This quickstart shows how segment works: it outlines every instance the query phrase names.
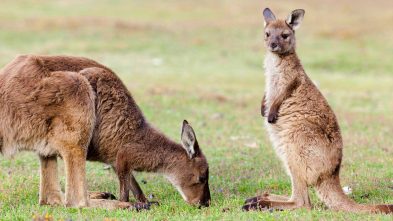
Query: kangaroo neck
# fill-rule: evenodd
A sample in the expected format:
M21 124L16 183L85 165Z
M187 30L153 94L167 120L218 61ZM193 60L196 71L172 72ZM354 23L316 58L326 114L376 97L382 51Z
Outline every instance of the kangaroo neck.
M161 132L153 127L149 125L146 132L145 136L143 140L144 147L146 148L146 152L147 156L150 160L148 161L152 162L152 168L150 168L150 171L166 173L171 173L171 170L176 166L178 161L182 160L182 158L186 157L186 153L183 148L180 144L172 140L166 136Z
M285 74L285 72L294 71L301 69L302 72L303 70L301 66L300 61L296 53L297 52L293 52L284 54L278 54L268 51L267 52L264 63L265 71L265 75Z

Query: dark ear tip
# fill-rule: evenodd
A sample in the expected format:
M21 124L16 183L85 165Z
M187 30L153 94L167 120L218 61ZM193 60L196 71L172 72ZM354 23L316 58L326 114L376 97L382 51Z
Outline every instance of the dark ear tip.
M271 13L270 7L269 9L268 7L264 9L263 12L263 13L268 12L270 11Z
M303 9L298 9L294 10L294 12L299 12L297 13L305 14L305 10Z
M184 119L183 121L183 125L188 125L189 124L187 120Z

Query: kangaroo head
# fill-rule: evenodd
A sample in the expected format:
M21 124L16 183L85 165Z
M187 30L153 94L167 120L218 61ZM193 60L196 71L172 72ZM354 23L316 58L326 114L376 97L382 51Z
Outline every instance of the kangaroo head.
M169 180L173 183L181 194L185 201L191 204L198 204L202 206L209 206L210 202L210 193L208 181L209 177L209 169L207 160L200 149L193 129L185 119L183 122L181 136L181 142L185 152L181 160L177 160L176 165L172 170L171 174L168 176Z
M296 9L290 13L286 20L276 19L272 11L267 7L263 12L264 19L265 43L267 49L272 52L278 54L285 54L294 52L296 44L295 34L295 30L299 27L303 19L305 12L303 9Z

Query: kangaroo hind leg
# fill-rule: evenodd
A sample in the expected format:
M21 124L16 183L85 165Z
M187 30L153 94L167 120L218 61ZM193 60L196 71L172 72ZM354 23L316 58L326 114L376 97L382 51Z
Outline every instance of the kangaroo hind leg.
M292 178L292 195L290 199L283 196L279 196L275 195L265 194L261 196L252 198L248 200L246 200L245 205L241 208L246 211L253 210L265 210L269 209L278 210L282 210L302 208L311 208L311 205L309 197L307 183L298 177L294 177L296 178Z
M60 187L60 184L58 179L57 162L57 156L53 156L47 157L43 156L39 156L40 160L40 181L39 204L42 205L64 205L64 197Z

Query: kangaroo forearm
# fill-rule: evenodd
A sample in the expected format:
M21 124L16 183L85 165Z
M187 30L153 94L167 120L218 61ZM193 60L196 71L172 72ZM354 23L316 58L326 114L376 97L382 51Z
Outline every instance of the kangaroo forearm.
M269 110L269 113L276 112L278 112L279 109L284 100L284 97L282 96L279 97L275 99L277 100L274 100Z
M280 91L277 95L273 100L273 101L269 109L268 121L269 123L273 123L277 120L278 114L279 109L283 102L292 95L293 91L299 86L299 83L297 79L293 79L281 92Z
M278 111L278 110L283 102L288 98L290 97L293 92L298 86L299 83L297 79L293 79L281 93L278 93L278 96L274 99L270 108L270 111Z
M261 104L261 113L262 117L265 117L266 116L265 111L266 113L266 94L264 94Z
M130 187L132 192L134 196L138 201L138 202L147 203L147 200L143 192L138 183L133 175L131 175L130 180Z

